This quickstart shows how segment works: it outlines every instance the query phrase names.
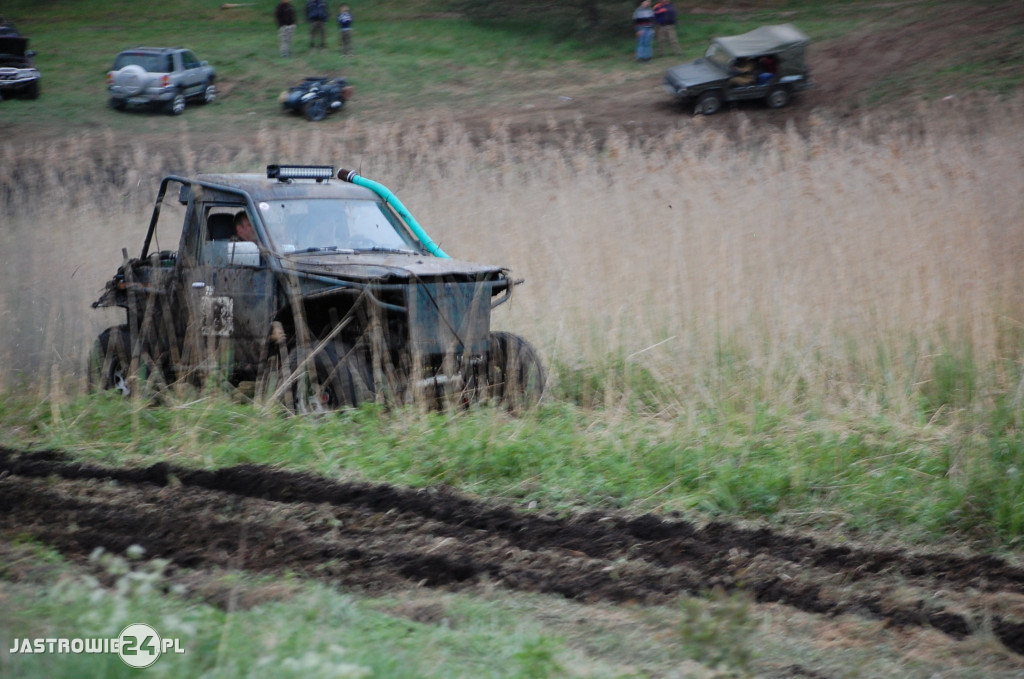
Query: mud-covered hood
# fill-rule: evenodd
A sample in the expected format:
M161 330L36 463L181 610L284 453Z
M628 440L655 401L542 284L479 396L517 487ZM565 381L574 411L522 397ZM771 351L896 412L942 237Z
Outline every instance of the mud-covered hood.
M318 275L365 281L373 280L394 281L413 279L427 279L452 277L481 278L491 274L496 275L502 271L501 267L426 255L374 254L319 254L311 255L292 255L284 258L285 265L293 267L295 271Z
M673 86L677 89L683 89L720 80L726 79L729 75L725 70L704 58L699 58L694 61L676 66L667 70L665 76L665 82Z

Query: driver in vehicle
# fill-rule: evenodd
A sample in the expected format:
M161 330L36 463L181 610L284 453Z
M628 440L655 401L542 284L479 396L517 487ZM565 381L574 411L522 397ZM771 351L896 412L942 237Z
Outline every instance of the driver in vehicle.
M257 238L255 232L245 210L237 212L234 218L235 236L231 240L235 242L250 242L257 243Z

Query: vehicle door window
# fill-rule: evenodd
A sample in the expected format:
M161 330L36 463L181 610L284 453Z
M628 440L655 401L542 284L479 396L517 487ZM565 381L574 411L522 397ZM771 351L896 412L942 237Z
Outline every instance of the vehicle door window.
M200 61L189 51L183 51L181 55L183 66L185 70L200 68Z
M244 210L244 206L216 206L208 208L206 216L204 234L200 248L200 264L217 267L261 267L262 263L258 244L238 239L235 231L234 220L238 211Z

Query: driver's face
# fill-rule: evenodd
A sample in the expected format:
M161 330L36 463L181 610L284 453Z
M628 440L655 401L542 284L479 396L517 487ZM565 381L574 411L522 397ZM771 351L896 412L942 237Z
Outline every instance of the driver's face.
M236 230L238 237L246 241L252 242L256 242L256 235L252 226L248 218L244 216L238 223Z

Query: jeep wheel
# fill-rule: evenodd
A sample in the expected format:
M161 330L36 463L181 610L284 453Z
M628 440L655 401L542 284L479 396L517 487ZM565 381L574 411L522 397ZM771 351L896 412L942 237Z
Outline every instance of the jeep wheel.
M216 88L212 81L206 84L204 88L201 103L206 104L214 102L217 96Z
M328 110L327 104L325 100L318 97L304 104L303 108L303 112L306 118L310 121L321 121L326 117Z
M790 93L785 87L776 87L771 90L766 97L766 103L769 108L781 108L787 105L790 100Z
M695 114L712 115L718 112L722 106L723 100L721 93L712 91L701 94L696 103Z
M180 92L176 92L172 100L168 103L168 107L167 109L169 114L175 116L182 114L186 107L186 97Z
M38 81L32 81L26 88L24 92L26 98L33 100L37 99L40 93L40 89Z
M287 354L283 368L279 356L271 356L257 382L256 395L258 400L279 402L289 411L296 414L309 414L354 407L373 398L371 373L361 353L344 343L334 343L326 346L312 359L315 370L315 385L311 372L304 365L300 367L297 352L294 348Z
M534 348L524 339L508 332L491 332L490 337L490 353L488 363L488 379L491 395L497 403L511 410L518 410L529 407L537 403L542 395L545 384L545 372L539 356Z
M98 336L89 359L88 386L90 392L117 390L125 397L130 396L131 392L128 381L128 375L131 355L128 328L126 325L109 327Z
M126 103L124 99L112 98L109 100L109 104L112 109L119 111L124 111L126 108Z

